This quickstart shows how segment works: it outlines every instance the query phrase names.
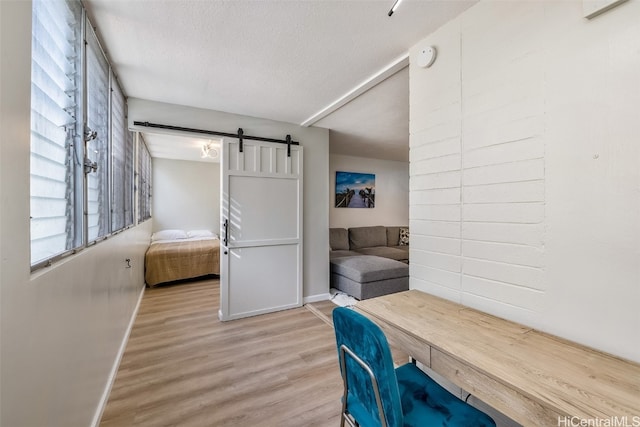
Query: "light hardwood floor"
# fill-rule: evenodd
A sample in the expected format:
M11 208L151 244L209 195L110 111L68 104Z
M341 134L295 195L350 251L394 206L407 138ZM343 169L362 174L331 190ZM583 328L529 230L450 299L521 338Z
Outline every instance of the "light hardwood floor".
M225 323L218 321L219 283L216 279L165 287L153 288L146 291L101 422L101 427L128 426L269 426L321 426L334 427L339 425L340 401L342 389L332 328L304 307ZM332 303L320 303L318 312L330 313Z

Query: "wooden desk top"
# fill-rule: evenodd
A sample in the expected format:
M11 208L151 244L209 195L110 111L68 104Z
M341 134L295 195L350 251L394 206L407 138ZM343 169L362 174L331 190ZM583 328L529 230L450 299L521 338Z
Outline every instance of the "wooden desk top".
M356 308L378 321L403 332L441 354L463 364L539 404L555 416L577 417L583 419L598 419L627 416L627 423L640 422L640 365L580 345L416 290L411 290L359 302Z

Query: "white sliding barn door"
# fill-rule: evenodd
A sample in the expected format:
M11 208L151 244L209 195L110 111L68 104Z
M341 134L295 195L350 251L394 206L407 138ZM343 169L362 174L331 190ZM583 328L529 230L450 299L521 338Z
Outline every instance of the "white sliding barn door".
M220 319L224 321L302 306L302 223L303 151L301 146L291 146L291 156L287 158L287 144L243 141L243 152L239 152L239 142L225 140L222 147L221 178L221 250Z

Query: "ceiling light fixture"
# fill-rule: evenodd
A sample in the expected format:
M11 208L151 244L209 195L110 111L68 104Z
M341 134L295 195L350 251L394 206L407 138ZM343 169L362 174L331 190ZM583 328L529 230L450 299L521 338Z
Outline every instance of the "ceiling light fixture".
M202 148L201 154L201 158L217 158L219 153L218 154L218 150L214 147L213 147L211 142L208 143L203 145Z
M396 0L391 9L389 10L388 15L388 16L392 16L392 15L396 10L402 1L403 0Z

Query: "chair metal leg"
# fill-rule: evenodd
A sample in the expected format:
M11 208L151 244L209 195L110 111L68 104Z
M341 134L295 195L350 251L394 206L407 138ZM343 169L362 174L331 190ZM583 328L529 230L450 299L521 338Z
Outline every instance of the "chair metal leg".
M341 351L340 355L340 359L341 371L343 379L343 392L342 403L341 420L340 427L344 427L347 416L346 410L347 404L348 388L346 372L346 367L343 354ZM347 421L351 424L350 420Z
M372 383L375 398L380 419L381 427L387 427L387 425L377 380L373 372L369 366L344 344L340 346L340 362L343 379L344 388L342 416L341 427L344 427L344 420L347 415L346 410L348 390L345 355L346 353L355 360L368 374ZM350 419L346 419L352 427L358 427L352 423Z
M359 424L352 419L348 414L344 413L342 414L341 427L344 427L344 421L346 420L350 427L359 427Z

